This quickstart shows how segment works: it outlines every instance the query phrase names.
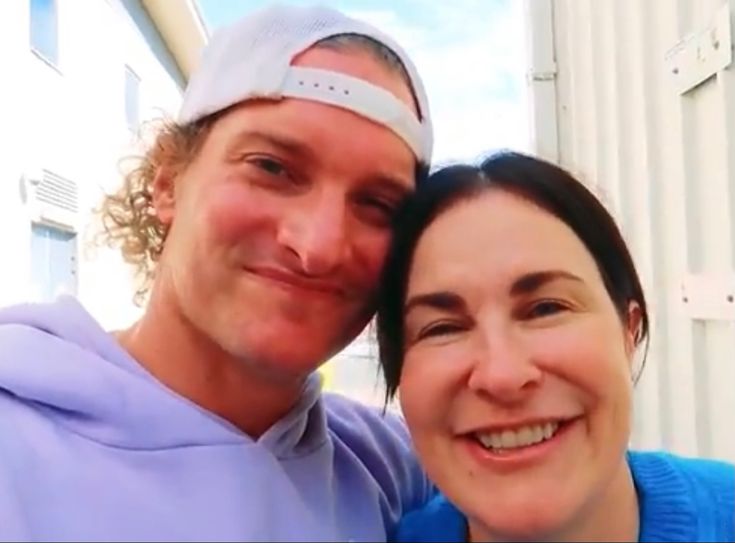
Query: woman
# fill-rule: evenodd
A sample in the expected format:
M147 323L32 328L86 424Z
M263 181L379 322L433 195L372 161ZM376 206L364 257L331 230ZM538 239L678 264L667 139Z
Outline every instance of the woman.
M631 256L610 214L580 182L558 167L524 155L505 153L489 158L479 166L459 165L436 171L397 217L397 237L388 265L378 321L381 361L391 397L400 389L400 401L420 459L442 494L424 508L405 517L395 538L401 541L545 541L734 541L735 468L729 464L628 450L633 386L642 360L636 356L648 340L649 322L645 298Z

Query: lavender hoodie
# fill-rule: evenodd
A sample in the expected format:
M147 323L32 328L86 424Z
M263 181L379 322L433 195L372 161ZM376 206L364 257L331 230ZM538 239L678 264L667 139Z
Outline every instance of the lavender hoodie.
M0 540L19 540L334 541L383 541L402 513L425 503L432 489L413 456L407 432L401 421L337 396L321 396L317 376L307 381L299 405L258 440L253 440L223 420L172 392L151 376L115 342L73 298L66 297L51 305L25 305L0 310Z

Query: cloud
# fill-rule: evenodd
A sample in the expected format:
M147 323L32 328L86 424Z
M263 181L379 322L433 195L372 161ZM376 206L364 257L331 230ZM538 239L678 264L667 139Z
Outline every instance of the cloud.
M390 29L400 31L406 27L402 24L397 12L390 9L385 8L383 9L351 10L345 10L346 14L354 18L362 20L371 24L390 34L392 33Z
M481 154L500 148L528 149L529 145L525 82L526 69L523 18L520 3L506 0L456 0L450 3L407 0L388 9L354 10L351 14L374 24L393 36L404 46L414 61L425 82L434 120L436 136L435 157L436 161L470 160Z
M471 159L484 152L502 147L527 149L529 145L525 82L526 69L522 4L517 0L454 0L447 2L428 0L403 0L396 2L389 0L323 0L326 4L373 24L399 41L414 61L425 82L434 120L436 136L435 159L439 161ZM228 4L233 11L233 17L241 15L244 4L258 7L269 2L261 0L222 2L218 0L201 0L205 12L217 2L217 10ZM217 18L227 18L218 12ZM300 0L301 5L312 2Z

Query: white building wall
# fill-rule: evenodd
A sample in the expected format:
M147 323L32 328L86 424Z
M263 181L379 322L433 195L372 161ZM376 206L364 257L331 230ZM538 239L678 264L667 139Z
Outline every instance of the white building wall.
M28 41L23 31L27 26L27 14L22 2L1 2L0 7L0 117L3 121L0 131L0 236L4 265L0 267L0 303L13 299L13 294L24 281L27 275L21 265L7 265L16 259L20 262L29 259L30 244L23 244L15 233L24 222L22 210L19 204L21 185L20 177L24 161L23 152L27 146L24 142L28 136L23 132L26 104L24 98L24 83L27 78L27 63L20 58L19 52Z
M79 188L80 213L65 224L78 233L78 297L106 327L117 327L129 322L138 312L131 302L133 292L129 270L115 252L89 248L95 226L93 210L99 203L103 190L112 190L119 184L118 159L130 150L132 135L126 123L124 88L126 64L140 77L140 111L142 119L160 115L162 111L173 115L180 104L182 77L152 22L138 0L58 0L58 63L54 67L32 52L30 42L30 9L28 0L0 1L0 99L0 235L6 260L0 271L0 305L33 299L35 295L30 283L30 223L40 218L29 201L27 181L45 169L75 182Z
M653 317L652 340L646 366L637 391L634 445L643 448L665 448L684 454L735 460L735 435L729 429L735 410L735 72L730 64L732 3L716 0L527 0L532 72L556 73L553 78L530 77L536 151L574 171L600 194L619 221L634 254L647 294Z
M385 402L385 386L378 360L378 349L374 324L370 323L359 337L327 363L321 370L325 378L325 389L335 391L364 403L382 407Z

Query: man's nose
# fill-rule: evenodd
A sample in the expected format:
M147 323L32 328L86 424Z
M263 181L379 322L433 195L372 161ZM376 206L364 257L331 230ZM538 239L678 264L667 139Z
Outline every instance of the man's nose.
M289 215L282 223L277 240L297 255L303 272L308 275L319 276L326 275L334 271L343 263L349 252L347 210L343 196L323 192L305 197L299 208L289 210Z

